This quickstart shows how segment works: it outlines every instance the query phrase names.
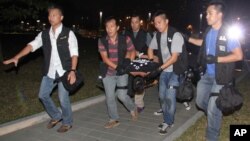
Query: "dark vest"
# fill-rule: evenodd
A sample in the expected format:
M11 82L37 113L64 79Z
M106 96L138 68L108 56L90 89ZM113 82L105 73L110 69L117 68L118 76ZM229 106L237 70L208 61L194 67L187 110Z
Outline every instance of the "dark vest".
M126 37L122 35L118 35L118 65L122 65L122 64L124 60L126 55L127 49ZM109 58L109 46L108 41L105 35L104 37L103 37L100 39L104 46L107 52ZM106 75L108 67L105 63L103 64L105 64L103 70L102 70L103 72L101 73Z
M58 52L62 65L63 69L66 70L70 70L72 65L71 58L69 50L69 45L68 41L70 29L63 27L62 30L57 39L57 48ZM51 56L52 48L50 39L49 32L50 29L47 29L42 32L42 39L43 45L42 47L44 56L44 60L43 75L47 75L49 68Z
M234 75L235 63L233 62L229 63L216 63L215 66L215 75L216 83L222 85L228 84L232 82L234 77ZM216 42L216 49L215 56L220 57L226 56L232 53L228 51L227 43L228 39L226 27L227 26L223 25L222 26L219 31ZM207 63L206 62L206 37L211 27L208 27L204 35L205 35L203 38L203 43L198 56L198 64L200 64L204 70L203 70L205 73ZM224 47L224 51L223 49Z
M135 47L136 51L146 54L147 54L147 51L148 47L146 43L147 39L147 32L143 31L145 30L140 29L137 34L135 38L134 35L134 34L132 30L128 30L126 33L126 35L130 37Z
M182 47L182 52L178 57L177 61L173 64L173 72L175 72L175 74L180 75L178 74L182 74L187 70L188 66L188 59L185 43L184 43ZM167 36L167 45L170 53L171 55L171 48L172 40L174 35L177 31L176 29L170 26L168 27ZM156 33L156 37L158 48L157 55L159 58L159 62L162 66L163 62L161 47L160 41L161 39L161 33L159 32Z

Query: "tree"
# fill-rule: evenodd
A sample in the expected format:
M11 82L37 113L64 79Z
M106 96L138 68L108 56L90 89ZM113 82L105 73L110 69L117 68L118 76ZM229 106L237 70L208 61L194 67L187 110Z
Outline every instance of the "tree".
M33 20L38 19L39 15L43 11L44 13L44 9L47 7L48 3L48 0L1 0L0 3L0 22L3 24L12 24L18 21L29 19Z

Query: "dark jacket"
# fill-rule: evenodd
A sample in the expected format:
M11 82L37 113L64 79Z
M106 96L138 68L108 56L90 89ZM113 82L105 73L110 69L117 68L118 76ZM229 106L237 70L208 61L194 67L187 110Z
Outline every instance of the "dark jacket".
M63 69L66 70L70 70L72 65L70 53L69 49L69 45L68 41L70 29L67 28L63 26L62 30L57 39L57 48L58 52L62 65ZM43 75L47 75L49 68L51 57L52 48L50 39L49 32L50 29L47 29L42 32L42 40L43 44L42 48L44 56L44 62Z
M127 30L125 33L125 35L130 37L135 47L136 51L140 52L141 53L147 54L147 51L148 47L146 43L147 41L147 32L141 29L138 32L135 38L134 35L134 34L132 30L130 29L131 30Z
M216 83L222 85L228 84L232 82L234 77L234 73L235 63L233 62L229 63L216 63L215 66L215 73ZM222 26L219 30L216 43L216 49L215 56L220 57L226 56L232 53L228 51L227 43L228 39L226 27L227 26L223 25ZM202 67L204 72L206 69L206 64L207 66L206 59L207 54L206 51L206 37L211 27L207 27L206 31L203 38L203 43L198 56L198 65L199 63ZM225 50L221 50L220 48L225 48Z
M126 37L122 35L118 35L118 65L122 65L122 63L123 63L127 52L127 48ZM109 58L109 46L108 41L105 35L104 37L103 37L100 39L104 46L107 52ZM105 77L108 69L108 66L104 63L102 63L101 67L100 65L101 73L102 77Z
M178 74L182 74L187 70L188 66L188 59L185 43L184 43L182 47L182 52L178 57L177 61L173 64L173 72L175 72L175 74L180 75ZM177 31L176 29L170 26L168 27L167 36L168 36L167 39L167 44L170 54L172 55L171 51L171 47L172 41L174 35ZM156 33L156 37L158 48L157 55L159 58L159 63L162 65L164 63L162 57L161 45L160 41L161 37L161 33L159 32Z

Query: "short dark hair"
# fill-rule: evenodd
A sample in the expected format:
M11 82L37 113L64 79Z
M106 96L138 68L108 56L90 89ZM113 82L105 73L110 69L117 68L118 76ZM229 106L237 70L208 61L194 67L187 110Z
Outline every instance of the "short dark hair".
M63 17L64 13L63 9L60 5L56 4L50 4L47 9L48 12L53 9L58 9Z
M141 17L138 13L133 13L131 17L133 18L134 17L138 17L140 21Z
M118 19L114 16L110 16L106 18L104 22L105 26L107 23L107 22L111 22L109 21L114 20L117 26L119 26L119 24Z
M223 13L224 16L226 12L226 5L224 1L222 0L211 0L208 4L208 6L215 6L215 9L219 12Z
M168 16L164 10L158 10L153 14L153 18L152 18L154 21L155 17L160 16L161 16L166 19L169 19Z

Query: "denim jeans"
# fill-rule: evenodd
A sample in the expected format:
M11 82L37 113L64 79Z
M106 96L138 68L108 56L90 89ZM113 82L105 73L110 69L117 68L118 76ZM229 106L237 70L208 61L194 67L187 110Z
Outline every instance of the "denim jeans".
M163 71L160 76L159 85L159 89L160 101L163 112L163 116L164 122L170 125L174 123L174 117L176 109L176 86L179 86L178 76L175 73L171 72L165 72Z
M44 106L46 111L52 119L53 119L57 120L62 119L62 124L65 125L72 125L73 120L72 119L72 111L69 97L69 93L64 87L62 83L63 82L55 83L54 84L54 79L52 79L46 76L45 75L42 79L42 80L39 93L39 98L42 102ZM62 113L59 111L52 99L51 96L50 97L52 91L57 84L58 86L58 95L61 107Z
M117 109L116 96L121 101L130 112L135 110L135 105L132 100L127 94L127 89L116 89L116 87L120 87L127 86L128 84L128 76L126 73L125 75L117 76L106 76L103 80L105 90L106 98L106 102L109 116L111 120L115 120L119 119L119 117Z
M206 113L207 117L207 122L206 137L207 141L216 141L219 139L220 129L221 127L222 113L217 107L215 102L218 97L218 96L210 96L211 93L219 93L219 90L224 86L222 85L218 85L215 80L215 78L214 76L210 76L207 74L203 75L198 83L197 88L197 92L196 103L198 107L202 109Z

